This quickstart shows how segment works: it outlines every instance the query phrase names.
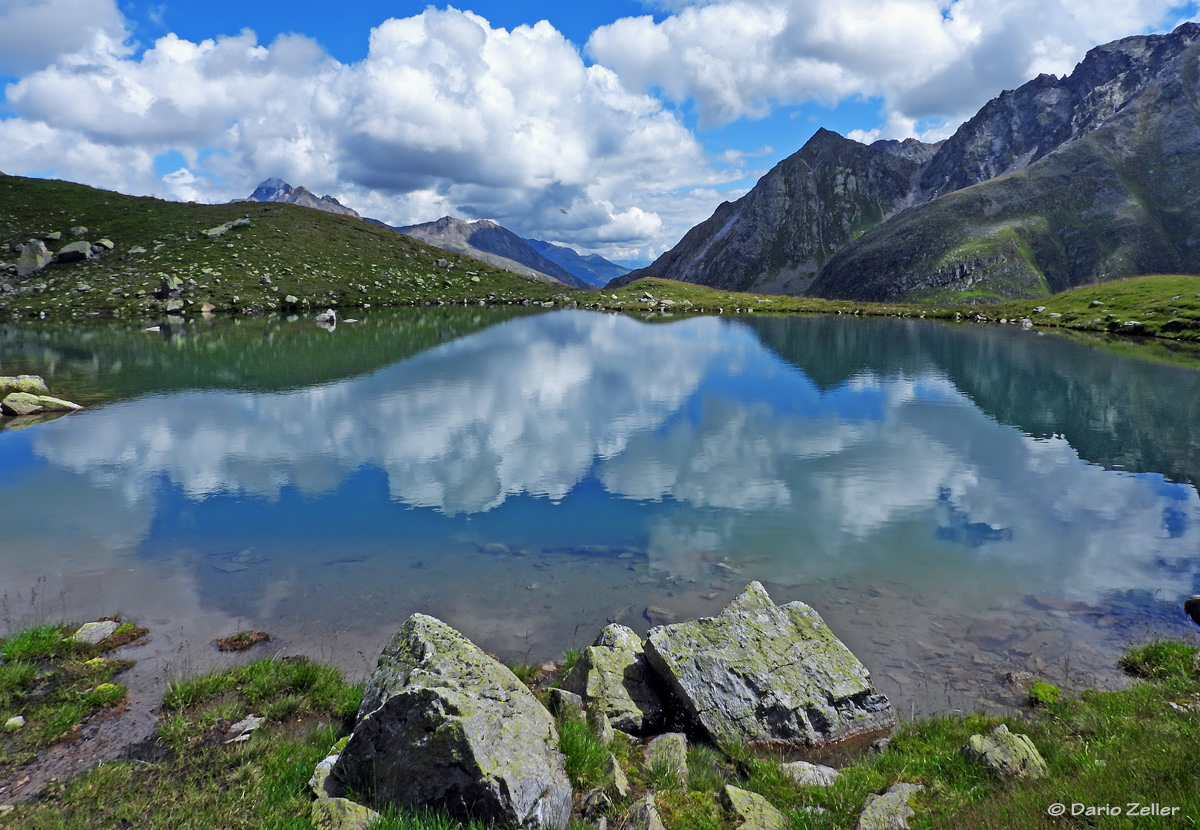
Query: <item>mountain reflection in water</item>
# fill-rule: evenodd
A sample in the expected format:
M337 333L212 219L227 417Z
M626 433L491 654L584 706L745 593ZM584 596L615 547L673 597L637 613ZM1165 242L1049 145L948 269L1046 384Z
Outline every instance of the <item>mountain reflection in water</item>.
M1062 339L995 327L957 327L901 320L695 318L649 323L622 316L565 311L419 328L420 312L384 314L316 336L306 321L277 325L268 356L263 337L222 339L216 364L200 330L185 347L148 337L7 327L3 342L26 361L21 369L109 361L99 380L128 396L34 429L0 432L0 582L58 595L68 618L123 611L169 627L203 622L194 637L231 626L265 628L298 647L361 669L408 613L433 612L508 659L546 659L588 642L609 618L645 631L649 604L684 617L713 613L750 579L764 580L777 602L800 598L817 608L908 711L1004 704L995 679L1006 670L1030 670L1065 683L1116 683L1114 653L1151 632L1188 633L1178 602L1200 588L1197 471L1200 373L1118 358ZM238 392L218 387L224 364L238 369ZM317 384L304 384L304 363L324 354ZM424 332L398 357L399 330ZM312 341L288 364L288 337ZM155 391L148 363L168 382Z

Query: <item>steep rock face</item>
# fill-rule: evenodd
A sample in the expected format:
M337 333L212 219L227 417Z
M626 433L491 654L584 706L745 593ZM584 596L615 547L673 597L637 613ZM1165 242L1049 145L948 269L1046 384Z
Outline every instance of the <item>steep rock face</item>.
M1037 296L1088 283L1145 273L1200 273L1200 170L1194 162L1200 152L1199 25L1186 24L1171 35L1128 39L1092 52L1076 73L1089 77L1140 55L1127 72L1095 87L1094 106L1058 123L1082 132L1032 163L908 209L852 243L832 259L810 289L813 295L866 300L986 301L1008 296ZM1029 132L1010 144L1023 158L1040 152ZM948 148L957 152L953 137L930 165L937 165ZM1059 88L1041 79L1032 83L1050 90ZM1002 146L1013 134L995 137Z
M593 286L602 286L611 280L624 275L630 269L612 262L597 254L583 255L569 247L536 239L522 238L523 241L541 255L561 266L573 275Z
M608 284L613 288L643 277L664 277L732 290L803 294L829 257L856 236L885 218L908 195L918 164L903 154L863 145L822 129L799 152L779 163L737 202L722 204L710 219L690 230L680 243L647 268L635 271Z
M447 216L432 222L394 228L399 232L435 246L467 255L504 269L579 288L591 287L585 282L534 250L514 233L490 220L481 220L469 223L454 217Z
M276 178L270 178L261 183L250 196L248 201L289 203L312 208L335 214L359 217L357 212L343 205L334 197L327 195L318 197L304 187L293 187L283 180Z
M654 264L614 282L620 285L642 276L660 276L724 288L879 301L900 299L983 303L1010 296L1038 296L1082 284L1141 273L1170 272L1200 273L1200 170L1194 163L1200 144L1199 24L1185 23L1169 34L1130 37L1096 48L1065 78L1043 75L992 100L941 145L881 140L867 147L823 131L767 175L742 200L722 206ZM852 172L856 187L836 187ZM905 166L885 166L881 157Z

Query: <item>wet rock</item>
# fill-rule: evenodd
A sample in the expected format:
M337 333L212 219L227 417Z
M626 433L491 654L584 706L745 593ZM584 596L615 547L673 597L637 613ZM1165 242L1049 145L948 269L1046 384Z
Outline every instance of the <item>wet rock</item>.
M896 720L890 702L873 688L868 671L824 623L814 609L799 601L776 607L761 584L754 581L717 616L651 629L645 648L646 659L655 672L668 683L679 703L713 743L752 742L816 746L889 727Z
M68 263L88 260L92 258L91 244L85 241L77 241L69 244L60 249L55 255L54 260L57 263Z
M315 319L315 322L319 323L336 324L336 312L332 309L328 309L318 314Z
M1025 779L1038 778L1046 774L1047 765L1034 744L1025 734L1011 733L1006 725L1000 724L988 736L972 735L962 751L967 757L984 764L1000 777Z
M354 731L333 768L332 779L341 792L361 793L373 804L444 810L457 818L534 828L563 828L570 817L572 795L553 719L515 675L449 626L431 617L417 613L408 619L385 649L366 688Z
M644 763L646 768L673 779L681 786L686 785L688 776L687 763L687 737L680 733L667 733L656 737L648 744L645 752Z
M816 787L827 787L832 785L840 775L839 771L831 767L800 761L781 764L781 771L792 781L799 786Z
M915 796L925 790L924 786L908 783L897 783L882 794L869 794L864 803L864 809L856 826L858 830L904 830L909 827L907 819L916 814L909 802Z
M1197 625L1200 625L1200 595L1194 595L1184 602L1184 610Z
M113 634L119 626L118 622L110 620L85 623L72 635L72 639L81 642L92 644L98 644Z
M563 688L583 697L591 707L607 716L613 728L634 734L643 734L661 719L662 705L653 685L640 638L630 628L617 624L610 624L603 629L594 644L586 649L562 683Z
M322 798L313 803L311 815L314 830L364 830L380 818L380 814L364 806L344 798Z
M678 621L679 617L675 612L657 605L651 605L646 608L644 614L645 618L653 625L657 626L670 624ZM656 582L657 580L650 579L649 582Z
M790 820L761 795L738 788L727 784L724 790L724 796L732 811L740 821L736 830L787 830L791 825Z

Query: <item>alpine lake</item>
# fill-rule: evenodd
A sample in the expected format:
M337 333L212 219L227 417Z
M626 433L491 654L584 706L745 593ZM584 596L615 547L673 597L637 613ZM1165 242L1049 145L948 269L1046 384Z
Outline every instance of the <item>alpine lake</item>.
M1200 584L1200 371L1125 357L1067 338L1004 326L836 317L632 317L582 310L447 308L354 311L359 321L321 328L309 317L200 319L154 332L123 323L0 324L0 374L42 374L53 393L88 406L79 413L0 434L0 629L48 619L86 620L118 612L147 626L171 676L219 664L214 638L254 628L273 637L255 653L305 653L363 678L402 620L417 611L439 617L503 660L540 663L589 644L608 620L634 627L715 614L751 580L761 580L777 604L798 599L814 607L861 660L904 716L1020 706L1021 694L1003 675L1026 672L1071 690L1122 685L1118 654L1155 637L1199 638L1180 605Z

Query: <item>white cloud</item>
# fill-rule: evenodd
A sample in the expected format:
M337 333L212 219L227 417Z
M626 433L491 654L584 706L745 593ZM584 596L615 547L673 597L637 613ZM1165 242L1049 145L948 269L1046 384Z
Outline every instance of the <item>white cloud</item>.
M1163 25L1184 4L1173 0L1088 3L1072 0L861 0L820 4L798 0L718 0L694 4L677 4L675 13L656 23L651 17L625 18L596 30L585 47L590 56L613 69L633 89L659 89L673 101L694 101L703 124L723 124L743 117L758 118L780 105L835 101L857 96L884 98L886 127L862 137L904 137L915 134L917 120L949 121L952 128L1005 88L1013 88L1042 72L1066 74L1091 46ZM925 138L944 137L948 130L941 125Z
M368 57L353 66L334 61L310 38L291 34L262 46L251 31L194 43L168 34L136 57L114 39L99 41L23 77L7 90L8 103L19 117L0 122L0 129L38 136L0 150L1 169L18 174L54 168L57 176L110 186L86 159L53 151L57 147L136 148L143 156L117 188L178 198L222 201L246 195L256 182L272 174L334 196L362 212L395 224L432 220L445 213L497 220L523 234L577 242L594 247L668 245L715 206L715 199L676 222L665 222L650 206L681 185L714 184L738 175L711 170L695 137L653 96L628 91L609 68L586 65L575 47L547 22L505 30L470 12L430 9L415 17L387 20L371 31ZM160 179L151 174L154 158L173 149L190 158L189 179L176 171Z
M0 0L0 74L18 75L47 66L63 56L88 50L100 45L120 44L126 37L125 21L112 0Z

